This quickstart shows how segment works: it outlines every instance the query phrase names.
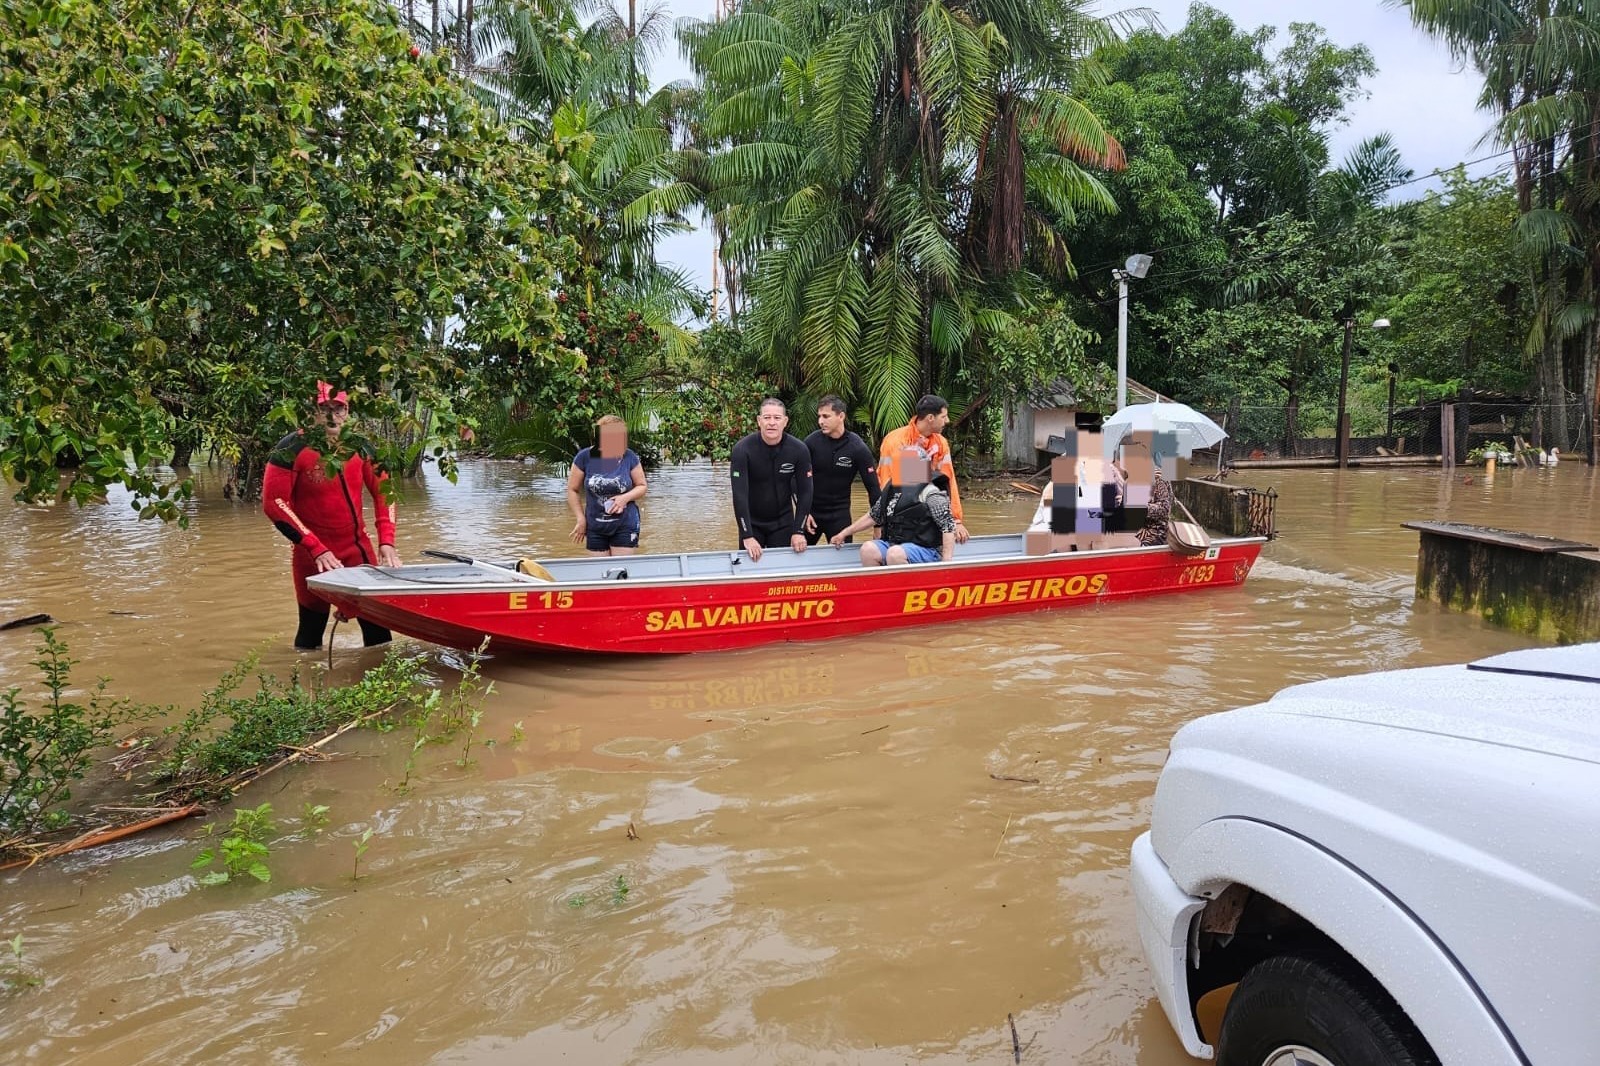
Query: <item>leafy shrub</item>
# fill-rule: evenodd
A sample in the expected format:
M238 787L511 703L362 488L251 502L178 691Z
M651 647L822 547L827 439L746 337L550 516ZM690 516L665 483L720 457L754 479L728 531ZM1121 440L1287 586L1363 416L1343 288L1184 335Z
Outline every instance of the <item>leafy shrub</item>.
M199 876L200 883L207 886L224 884L248 876L264 883L272 879L265 861L269 853L267 841L276 830L270 802L255 807L235 809L233 822L217 848L205 848L191 864L191 869L209 871ZM210 869L220 858L223 869ZM208 834L216 829L213 822L206 827Z
M191 782L202 788L214 787L232 775L262 765L287 750L352 721L371 716L403 715L411 706L421 705L422 691L429 681L422 660L392 650L379 665L367 671L361 679L347 686L327 687L320 672L307 685L296 675L285 682L258 668L258 656L251 654L229 671L180 722L165 731L175 739L159 774L165 779ZM238 691L253 671L257 682L255 692L242 694Z
M105 746L119 727L149 714L148 709L106 695L108 680L103 677L89 693L87 703L69 702L65 697L70 687L70 671L77 661L68 657L66 644L57 638L54 626L43 628L43 644L33 663L43 676L46 695L43 707L35 711L21 698L19 686L0 692L0 831L19 836L64 825L71 819L60 807L72 798L71 784L84 777L95 749Z

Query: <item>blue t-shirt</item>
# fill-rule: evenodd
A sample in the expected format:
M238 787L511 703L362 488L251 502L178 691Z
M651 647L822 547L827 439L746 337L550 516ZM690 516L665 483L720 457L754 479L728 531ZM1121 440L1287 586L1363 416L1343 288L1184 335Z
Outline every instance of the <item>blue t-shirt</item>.
M633 488L632 469L641 465L638 456L628 448L621 457L594 456L587 446L576 454L572 465L583 472L586 501L586 522L591 529L611 531L620 528L638 529L640 522L639 512L635 501L629 501L621 514L608 514L603 507L605 499L623 494Z

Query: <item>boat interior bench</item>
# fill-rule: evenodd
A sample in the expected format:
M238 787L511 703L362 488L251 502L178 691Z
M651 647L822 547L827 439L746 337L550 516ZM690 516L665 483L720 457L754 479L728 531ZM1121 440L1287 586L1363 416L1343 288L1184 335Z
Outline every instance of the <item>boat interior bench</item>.
M689 553L555 559L541 560L557 582L611 580L686 579L770 574L776 579L837 570L842 567L858 567L860 540L839 548L820 543L799 554L788 548L766 548L760 562L753 562L745 552L733 550ZM956 561L1014 557L1023 554L1022 534L978 536L955 548Z

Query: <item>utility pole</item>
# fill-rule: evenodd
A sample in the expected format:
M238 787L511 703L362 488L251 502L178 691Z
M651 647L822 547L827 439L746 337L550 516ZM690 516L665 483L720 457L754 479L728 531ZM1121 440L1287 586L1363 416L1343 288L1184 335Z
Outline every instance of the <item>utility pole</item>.
M1117 411L1127 406L1127 310L1129 278L1143 279L1147 274L1152 262L1152 256L1145 254L1136 254L1129 257L1122 269L1113 269L1113 275L1119 285L1118 320L1117 397Z
M1354 318L1346 318L1343 323L1344 335L1336 419L1336 443L1337 465L1340 469L1348 466L1349 441L1346 404L1349 367L1352 343L1352 336L1355 323Z

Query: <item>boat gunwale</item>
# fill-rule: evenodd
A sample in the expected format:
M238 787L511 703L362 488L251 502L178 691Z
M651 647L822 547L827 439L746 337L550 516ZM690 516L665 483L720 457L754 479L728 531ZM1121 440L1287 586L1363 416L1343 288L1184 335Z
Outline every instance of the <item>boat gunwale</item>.
M790 583L892 574L943 572L987 566L1010 566L1066 558L1086 560L1171 552L1166 545L1143 545L1136 547L1105 548L1079 552L1052 552L1042 555L1001 556L943 561L890 568L862 566L858 561L822 570L718 575L668 575L625 579L605 578L545 582L536 578L478 581L412 582L389 573L394 569L370 564L358 569L374 569L394 585L336 585L332 588L320 588L320 580L338 572L311 576L307 584L322 592L355 598L434 595L444 592L562 591L680 587L689 588L751 582ZM1215 549L1268 542L1265 536L1215 538L1210 545ZM656 553L647 557L720 556L728 553L712 551L688 553ZM1201 554L1182 558L1206 561ZM641 556L612 557L622 560ZM429 566L451 564L410 564Z

